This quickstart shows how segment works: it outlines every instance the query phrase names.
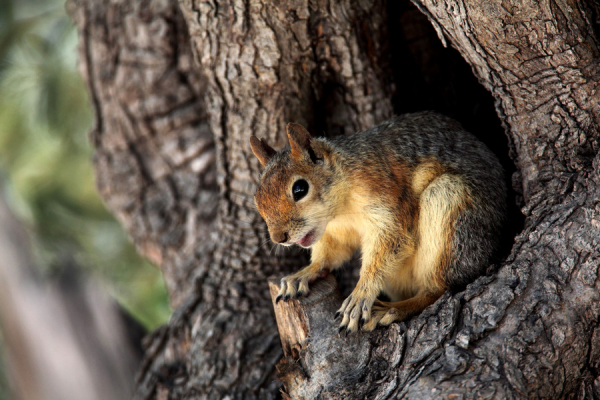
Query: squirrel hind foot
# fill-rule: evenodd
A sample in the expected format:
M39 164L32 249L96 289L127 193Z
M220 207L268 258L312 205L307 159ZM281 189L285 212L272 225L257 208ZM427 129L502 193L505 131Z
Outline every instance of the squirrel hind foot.
M377 300L372 308L371 314L371 318L363 325L362 329L368 331L372 331L378 326L387 326L394 322L403 321L414 315L418 314L427 307L432 304L440 297L443 292L436 294L423 292L413 297L405 300L394 302L385 302Z

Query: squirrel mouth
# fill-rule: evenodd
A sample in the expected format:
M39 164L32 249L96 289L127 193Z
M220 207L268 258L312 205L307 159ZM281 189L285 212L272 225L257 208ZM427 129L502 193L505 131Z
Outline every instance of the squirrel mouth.
M312 245L314 241L314 237L315 229L313 229L307 233L303 238L296 242L301 246L307 248L311 246Z

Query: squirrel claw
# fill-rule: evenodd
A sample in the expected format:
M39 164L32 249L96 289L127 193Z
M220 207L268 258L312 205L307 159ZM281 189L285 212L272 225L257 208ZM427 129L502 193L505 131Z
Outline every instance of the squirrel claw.
M354 331L347 325L340 325L340 326L338 329L338 334L341 336L347 337L349 333L351 333Z
M281 294L277 296L275 300L275 302L276 304L283 299L283 294L282 296Z

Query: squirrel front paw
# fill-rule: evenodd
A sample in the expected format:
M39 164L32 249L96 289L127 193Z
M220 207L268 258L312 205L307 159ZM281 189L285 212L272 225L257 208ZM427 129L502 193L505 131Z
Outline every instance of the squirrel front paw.
M343 303L339 310L335 313L335 319L342 314L343 318L339 328L340 333L345 330L346 335L350 332L355 332L359 329L360 325L367 323L371 317L371 309L377 297L378 291L370 289L358 285Z
M296 298L308 294L309 290L309 284L320 278L323 278L329 274L329 270L322 270L319 268L310 265L295 274L287 276L281 279L280 290L275 301L277 303L281 300L287 301L292 298Z

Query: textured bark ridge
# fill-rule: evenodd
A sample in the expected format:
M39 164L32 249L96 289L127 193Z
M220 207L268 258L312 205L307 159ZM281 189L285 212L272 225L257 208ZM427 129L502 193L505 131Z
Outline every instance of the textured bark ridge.
M251 204L260 169L247 143L252 132L277 148L285 145L284 123L300 122L317 134L349 134L410 108L411 98L391 104L399 80L409 80L398 67L401 54L390 55L390 49L400 49L389 32L398 32L395 22L407 19L393 13L411 9L407 0L400 5L375 1L222 1L168 0L143 2L70 0L68 8L80 31L81 66L97 114L92 136L98 187L109 208L120 218L141 252L162 268L175 311L172 321L147 339L146 357L139 374L135 398L212 398L268 399L279 397L282 379L284 397L317 398L588 398L600 397L598 329L599 307L600 205L598 16L600 7L580 1L523 2L513 1L413 1L429 17L441 38L458 50L494 98L518 172L512 180L524 199L525 229L516 238L509 258L459 293L447 293L419 316L387 328L340 338L329 311L338 300L331 278L315 285L324 288L305 299L274 307L285 344L282 352L267 282L303 265L305 256L272 253L262 222ZM416 39L405 47L418 50L423 42ZM288 323L281 323L284 310Z
M162 268L173 307L181 305L192 289L193 277L199 273L196 260L210 254L210 246L205 246L213 223L217 191L214 161L214 142L206 120L203 94L206 84L194 64L185 23L176 4L162 3L73 1L68 4L68 8L80 31L80 69L88 84L90 96L96 112L95 127L90 136L95 148L94 161L98 188L107 205L117 216L134 239L140 252Z

